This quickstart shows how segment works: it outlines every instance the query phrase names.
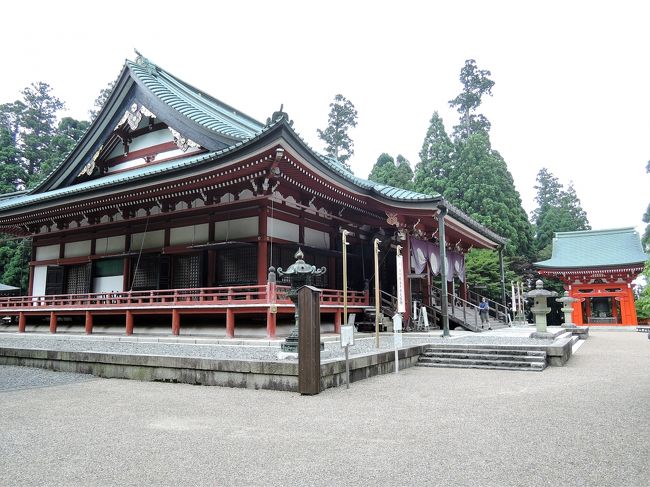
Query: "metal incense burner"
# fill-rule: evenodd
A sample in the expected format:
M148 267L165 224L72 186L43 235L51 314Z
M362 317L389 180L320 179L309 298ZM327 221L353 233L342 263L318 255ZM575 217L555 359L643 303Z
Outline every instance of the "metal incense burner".
M298 353L299 329L299 322L300 310L298 304L298 289L306 285L311 285L314 277L323 275L326 271L326 267L322 267L318 269L313 265L308 264L303 260L304 255L299 247L295 255L296 262L290 265L285 272L281 267L276 270L280 277L288 276L291 282L291 287L286 296L294 303L295 309L295 324L290 334L285 341L280 345L283 352ZM324 345L321 341L321 350L324 350Z

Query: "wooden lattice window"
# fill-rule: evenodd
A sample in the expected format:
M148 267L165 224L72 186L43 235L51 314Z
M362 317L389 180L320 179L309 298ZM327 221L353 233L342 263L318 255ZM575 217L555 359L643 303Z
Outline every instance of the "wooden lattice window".
M90 292L91 274L91 263L86 264L67 266L65 270L65 293L70 294L85 294Z
M148 290L159 289L160 265L160 256L156 254L143 254L138 258L136 257L132 259L133 278L132 279L132 290Z
M176 289L197 288L201 287L203 284L202 280L203 272L203 254L195 254L193 255L183 255L174 257L173 261L172 284L172 288Z
M217 255L217 286L242 285L257 284L257 246L246 246L221 250Z

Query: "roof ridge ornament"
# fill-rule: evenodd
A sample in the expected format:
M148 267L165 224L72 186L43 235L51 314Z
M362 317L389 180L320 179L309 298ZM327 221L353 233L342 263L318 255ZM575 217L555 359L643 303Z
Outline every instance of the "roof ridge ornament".
M135 62L137 65L141 66L150 74L157 77L157 68L150 60L145 57L136 49L134 49L137 56Z
M268 118L267 117L266 126L276 123L283 119L286 120L289 126L293 127L293 122L285 111L283 111L283 105L282 103L278 111L273 112L272 116Z

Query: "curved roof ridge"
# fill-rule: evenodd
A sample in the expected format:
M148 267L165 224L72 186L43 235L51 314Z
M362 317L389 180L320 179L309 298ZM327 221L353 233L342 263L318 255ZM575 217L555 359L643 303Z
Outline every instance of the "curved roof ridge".
M173 75L150 61L139 53L135 62L127 60L126 65L132 74L158 99L192 121L212 131L234 139L245 139L253 136L259 132L264 125L260 122L207 94Z

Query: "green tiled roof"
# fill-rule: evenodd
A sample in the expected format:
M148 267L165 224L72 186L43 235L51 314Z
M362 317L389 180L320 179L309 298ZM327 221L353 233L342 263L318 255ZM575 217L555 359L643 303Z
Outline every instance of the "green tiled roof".
M505 240L455 208L437 194L430 195L393 187L357 177L344 165L336 159L319 153L308 145L292 127L285 115L265 125L186 83L152 63L139 54L135 62L127 61L116 85L122 87L120 93L115 88L109 99L112 112L104 107L89 129L95 130L91 135L87 133L75 149L79 153L61 162L54 171L62 174L50 175L37 188L0 197L0 213L52 201L65 201L76 195L127 184L135 184L144 179L168 175L179 170L189 170L206 163L210 163L245 146L255 143L272 131L288 130L316 160L350 186L350 191L376 195L390 201L429 204L442 203L449 208L450 214L497 243L504 244ZM100 129L94 127L104 127L120 103L124 102L129 84L134 82L143 90L183 117L211 132L226 140L230 145L218 151L214 147L208 153L144 167L139 167L123 172L105 176L78 184L63 184L67 174L77 174L79 164L85 164L91 146L99 144ZM44 184L56 176L58 182ZM93 142L84 145L85 137ZM79 152L81 146L85 152Z
M538 268L580 268L605 267L643 263L649 258L643 251L639 235L633 227L616 229L580 231L570 232L557 232L553 241L552 259L534 263Z
M136 62L126 61L126 65L135 78L143 84L150 92L167 105L186 117L208 129L234 139L243 140L254 136L262 129L263 124L210 96L177 78L151 62L139 54Z

